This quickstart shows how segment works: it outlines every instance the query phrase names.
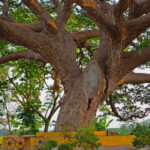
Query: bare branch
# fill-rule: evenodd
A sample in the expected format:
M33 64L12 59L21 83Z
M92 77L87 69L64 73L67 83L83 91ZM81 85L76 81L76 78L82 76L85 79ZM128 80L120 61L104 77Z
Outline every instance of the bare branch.
M39 54L29 50L24 50L22 51L21 51L9 54L0 58L0 64L6 63L6 62L15 60L22 59L22 58L25 59L32 59L36 61L46 62L45 61L45 59L40 55Z
M54 32L56 32L57 28L57 27L53 19L50 15L46 10L46 9L43 8L37 1L38 0L22 0L34 14L38 17L40 21L44 22L45 24L49 26L50 29Z

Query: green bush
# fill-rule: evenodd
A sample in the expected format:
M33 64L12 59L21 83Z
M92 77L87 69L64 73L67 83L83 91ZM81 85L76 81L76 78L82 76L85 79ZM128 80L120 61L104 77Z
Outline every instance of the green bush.
M134 130L133 132L136 137L135 138L132 143L134 147L136 147L138 149L144 147L146 145L150 145L150 127L149 127L145 125L138 125Z
M58 150L72 150L74 146L75 148L76 146L76 144L74 143L64 143L66 144L61 144L58 148Z
M84 149L89 148L96 148L100 146L101 144L102 143L98 143L98 139L99 140L97 136L97 135L94 134L95 128L93 126L85 125L85 127L83 128L78 128L75 136L75 141L78 147L79 146L80 146L84 148Z
M36 150L50 150L54 147L57 147L57 142L53 140L49 140L39 145L35 145L33 149Z
M131 135L132 134L132 130L134 129L130 129L124 126L122 126L119 130L119 132L118 130L119 135Z
M43 150L50 150L54 147L57 147L57 142L53 140L49 140L43 143Z

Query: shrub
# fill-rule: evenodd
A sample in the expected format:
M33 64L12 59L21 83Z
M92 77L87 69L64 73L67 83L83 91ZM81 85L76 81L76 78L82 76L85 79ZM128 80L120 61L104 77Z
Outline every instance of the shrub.
M49 140L43 143L43 150L49 150L53 148L53 147L57 147L57 142L53 140Z
M146 145L150 145L150 127L149 127L145 125L138 125L134 130L133 132L136 137L135 138L132 143L134 147L136 147L138 149L144 147Z
M76 144L74 143L64 143L66 144L61 144L58 148L58 150L72 150L74 146L75 148Z
M83 128L78 128L75 136L75 141L77 145L77 146L81 146L85 149L86 148L96 148L100 146L101 144L102 143L98 143L98 139L99 140L97 136L97 135L94 134L95 128L93 126L85 125L85 127Z
M53 140L49 140L43 143L44 144L36 145L34 146L34 150L50 150L54 147L57 147L57 142Z
M93 127L94 127L96 131L103 131L107 129L110 124L113 120L114 119L110 120L107 124L107 117L105 116L104 118L96 117L93 121Z

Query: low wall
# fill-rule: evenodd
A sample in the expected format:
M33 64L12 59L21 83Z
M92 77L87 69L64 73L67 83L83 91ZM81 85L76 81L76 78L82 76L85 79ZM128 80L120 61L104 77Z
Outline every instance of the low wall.
M95 133L99 138L99 143L100 141L102 145L105 146L120 146L127 145L131 146L132 144L132 142L135 137L136 136L131 135L127 136L113 135L115 136L107 136L107 132L105 131L96 131ZM49 132L47 133L39 132L35 135L38 137L39 136L44 136L48 139L54 140L57 141L58 144L60 144L68 142L68 140L63 138L63 133L59 132ZM70 133L73 137L75 134L75 132L70 132Z
M131 136L121 136L117 135L111 136L107 136L107 132L105 131L98 131L94 133L99 137L99 141L97 142L101 142L102 146L100 150L107 150L107 146L109 148L108 146L112 146L113 149L113 146L117 148L116 146L132 146L132 142L135 137L136 136L129 135ZM57 141L58 145L69 142L67 138L64 138L64 133L60 132L49 132L45 133L43 132L39 132L37 133L35 138L31 138L30 141L31 145L31 149L35 144L39 144L41 141L48 140L53 140ZM5 146L7 143L7 142L6 140L4 145L4 142L2 142L2 148L5 148ZM75 134L75 132L69 132L69 135L70 133L73 137ZM11 146L8 147L11 148ZM112 148L111 150L113 150ZM117 150L116 148L115 150ZM125 148L124 150L126 150Z
M0 136L0 144L2 144L3 136Z

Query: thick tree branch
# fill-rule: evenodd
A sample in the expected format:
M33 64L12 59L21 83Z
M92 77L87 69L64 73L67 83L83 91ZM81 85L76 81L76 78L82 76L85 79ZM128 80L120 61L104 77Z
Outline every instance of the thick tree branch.
M138 54L140 53L136 51L127 52L123 52L121 58L122 56L122 60L120 61L122 61L120 65L121 65L121 68L120 68L122 71L123 72L125 71L130 72L134 69L141 65L146 63L150 61L150 45L148 48L144 48L142 51L142 54Z
M0 39L8 41L12 43L16 43L15 44L24 46L35 51L38 51L39 45L39 44L42 40L43 38L44 40L43 34L38 33L34 32L28 28L23 25L17 24L19 23L8 22L1 19L0 20Z
M111 38L116 38L120 35L118 30L116 26L115 26L111 20L102 10L95 1L96 0L75 0L76 3L82 7L85 11L85 12L87 15L89 17L99 26L107 33L108 33L113 37Z
M8 1L6 0L0 0L2 2L3 2L2 12L4 15L8 15Z
M144 83L150 83L150 74L142 73L132 73L128 74L125 78L124 84L125 83L137 84Z
M89 31L77 32L72 33L72 36L75 42L80 43L81 42L85 42L87 39L100 37L100 32L97 30L87 30Z
M64 4L63 10L60 12L58 12L58 17L57 21L59 26L62 27L64 27L72 11L73 1L74 0L63 0Z
M127 38L126 37L128 33L126 24L126 20L124 15L123 13L127 10L129 6L130 0L121 0L114 6L114 10L113 13L115 18L113 19L115 19L115 23L118 28L118 29L120 32L121 37L119 37L123 40Z
M45 9L35 0L21 0L25 3L23 4L26 4L31 11L39 18L39 20L43 22L47 25L48 25L51 30L55 32L57 29L57 27L53 19L50 15L46 10L47 9Z
M140 34L145 31L146 31L146 29L150 27L150 13L149 13L145 15L137 18L135 19L130 20L127 22L127 26L128 32L129 32L127 37L125 41L125 46L129 45L133 39L134 39Z
M36 61L40 61L46 63L45 59L40 55L39 54L29 50L25 50L21 51L9 54L5 56L1 57L0 58L0 64L1 64L11 61L21 59L31 59Z
M131 0L129 14L129 19L131 19L139 17L142 15L147 13L150 12L150 1L149 0L145 0L145 1L139 3L135 0Z
M62 13L63 9L63 7L60 1L61 0L52 0L52 1L56 7L57 9L56 13L57 11L57 15L58 14Z
M150 83L150 74L142 73L137 73L131 72L133 73L130 73L123 78L118 84L118 85L127 84L137 84L146 83Z
M146 26L149 27L150 25L150 13L149 13L145 15L137 18L135 19L129 20L127 24L127 26L129 30L134 29L134 30L139 29L139 27L142 28L143 28L142 25L143 27L146 23L147 25ZM138 25L138 28L137 26Z
M26 27L35 32L42 32L44 28L42 24L40 23L33 23L31 24L20 24L20 26Z
M122 16L123 13L127 10L129 6L130 0L121 0L115 5L114 10L114 15L117 19L118 18L121 16Z

